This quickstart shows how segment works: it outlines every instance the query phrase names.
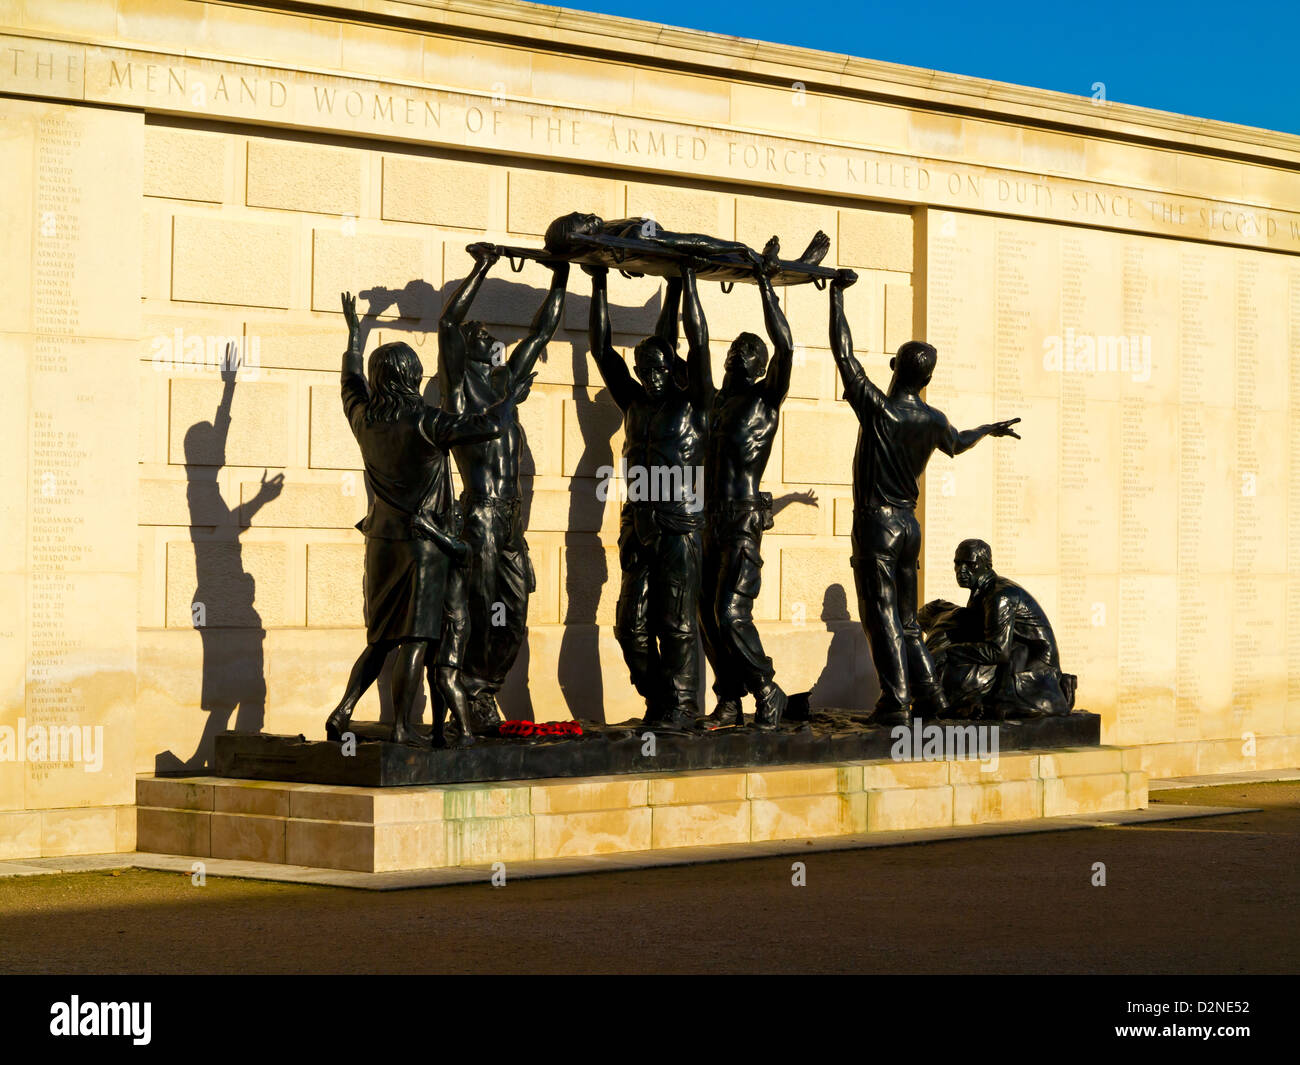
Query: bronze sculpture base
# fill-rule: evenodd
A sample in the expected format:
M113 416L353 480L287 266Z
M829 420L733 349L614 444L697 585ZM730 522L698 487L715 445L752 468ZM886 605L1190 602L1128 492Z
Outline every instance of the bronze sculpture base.
M528 739L483 738L469 750L423 750L387 741L390 726L377 723L353 723L359 741L352 756L343 756L341 743L287 736L226 732L216 736L214 776L365 787L379 787L596 776L663 771L672 772L795 764L817 764L890 758L896 741L889 728L868 724L866 712L816 708L808 722L786 724L773 731L734 727L702 733L648 728L636 720L609 725L583 721L584 734L579 737ZM1094 746L1100 743L1100 716L1077 711L1068 715L998 723L998 753L1038 748ZM971 722L943 721L941 726L970 726ZM646 737L651 730L654 734L653 755Z

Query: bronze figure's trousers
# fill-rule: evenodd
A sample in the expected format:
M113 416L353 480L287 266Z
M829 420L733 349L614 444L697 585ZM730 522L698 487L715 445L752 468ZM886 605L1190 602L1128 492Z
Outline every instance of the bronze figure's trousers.
M677 522L633 503L624 507L620 526L619 547L622 582L616 610L615 632L635 687L647 702L647 720L698 716L699 667L697 637L696 596L699 588L700 546L698 529L677 526Z
M466 564L455 568L447 601L444 647L438 663L459 668L467 697L472 701L477 692L495 693L501 688L526 636L528 600L535 583L523 527L520 499L504 500L466 495L463 500L464 522L461 537L470 549Z
M932 658L924 643L917 617L917 573L922 534L912 508L876 506L855 510L852 538L852 557L860 616L871 652L881 690L878 708L886 712L911 710L914 698L924 700L935 713L946 708Z
M774 677L773 661L764 653L753 617L753 606L761 585L761 535L770 520L767 509L739 504L710 507L704 538L703 576L699 606L703 639L707 656L715 675L713 689L719 701L740 699L746 692L757 695Z

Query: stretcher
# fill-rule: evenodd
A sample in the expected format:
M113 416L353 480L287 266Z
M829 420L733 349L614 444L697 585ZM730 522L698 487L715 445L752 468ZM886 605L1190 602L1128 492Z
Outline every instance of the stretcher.
M512 270L519 273L527 260L545 264L566 261L579 265L603 266L618 271L626 277L678 277L684 263L696 261L696 279L720 282L724 291L730 291L736 282L756 283L754 265L740 253L727 253L703 259L661 247L649 241L606 235L594 236L580 235L571 238L574 243L586 246L577 254L559 254L544 248L528 248L496 245L497 252L509 262ZM795 260L778 260L775 269L769 276L774 287L812 283L819 291L837 274L835 269L820 265L811 265Z

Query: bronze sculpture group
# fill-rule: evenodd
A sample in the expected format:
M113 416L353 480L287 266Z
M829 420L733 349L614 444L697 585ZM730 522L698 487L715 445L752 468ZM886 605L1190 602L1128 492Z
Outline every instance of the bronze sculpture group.
M820 267L830 242L819 232L798 260L783 261L775 236L760 253L738 242L664 231L652 219L605 220L574 213L555 220L540 251L471 244L474 268L449 299L438 324L440 408L426 406L418 393L423 368L411 347L386 343L371 354L369 380L362 373L360 330L351 295L342 297L350 335L342 373L343 408L362 452L371 504L359 528L366 536L364 590L367 645L353 669L345 695L327 721L328 738L343 737L357 701L393 651L394 741L421 746L467 746L501 720L495 699L526 637L528 597L535 585L523 524L517 406L529 393L534 365L559 326L571 261L591 276L590 351L599 373L623 417L625 470L649 471L650 498L628 498L620 516L618 547L622 575L614 631L651 728L704 732L746 726L742 698L754 697L754 728L770 731L807 706L778 685L752 616L761 581L761 535L772 526L772 498L760 488L791 379L795 346L774 286L812 281L830 287L830 346L860 431L854 458L852 556L860 613L881 688L872 721L889 726L920 716L1031 716L1070 712L1074 677L1060 673L1054 638L1043 612L1023 588L993 573L987 544L969 540L958 550L957 580L972 593L967 608L937 602L917 611L919 479L935 449L956 456L987 436L1016 436L1013 419L959 432L920 396L934 372L937 353L929 343L909 341L894 355L889 389L875 387L854 356L843 295L857 279L853 271ZM526 337L511 352L468 314L487 274L502 255L540 260L552 270L552 283ZM731 342L720 385L714 383L698 280L752 281L758 290L767 339L746 331ZM610 268L665 276L668 285L656 329L635 346L632 370L612 345L606 278ZM413 723L422 670L427 671L434 705L432 733L426 737ZM715 708L704 717L698 705L700 643L714 673ZM458 503L452 497L449 456L454 457L464 490ZM679 355L679 317L686 336L687 357Z

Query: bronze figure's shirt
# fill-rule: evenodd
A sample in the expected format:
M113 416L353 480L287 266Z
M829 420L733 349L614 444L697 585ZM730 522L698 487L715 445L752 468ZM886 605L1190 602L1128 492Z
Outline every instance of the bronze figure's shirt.
M845 397L859 418L860 428L854 462L854 501L856 509L881 506L916 508L919 494L919 479L936 448L952 455L957 445L957 434L943 413L911 395L891 398L869 381L861 367L854 367L845 388Z

